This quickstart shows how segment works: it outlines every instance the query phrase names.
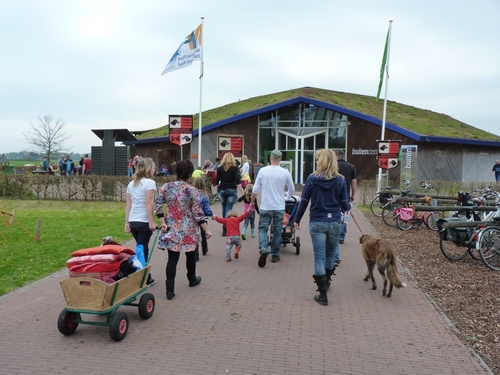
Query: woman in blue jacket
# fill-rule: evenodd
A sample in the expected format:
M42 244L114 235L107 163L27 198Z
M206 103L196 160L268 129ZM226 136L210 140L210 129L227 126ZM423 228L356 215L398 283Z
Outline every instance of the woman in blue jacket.
M351 207L345 179L338 172L338 166L335 153L329 149L316 151L316 169L307 179L303 190L294 225L296 229L300 229L300 221L310 201L311 202L310 211L309 229L313 245L315 273L313 277L320 293L314 296L315 301L324 306L328 305L327 292L330 278L335 269L334 258L334 251L338 243L342 228L342 211L349 211Z

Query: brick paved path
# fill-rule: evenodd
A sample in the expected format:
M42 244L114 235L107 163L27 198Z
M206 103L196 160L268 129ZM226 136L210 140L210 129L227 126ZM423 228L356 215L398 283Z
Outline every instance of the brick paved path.
M111 340L107 328L81 324L72 336L63 336L57 331L57 318L65 304L59 282L68 276L64 270L0 298L0 374L100 375L107 374L335 374L491 374L461 343L441 316L400 267L400 272L409 288L395 289L391 299L382 297L380 289L372 292L368 283L363 281L365 270L358 239L361 233L371 233L371 227L354 208L346 243L341 246L341 262L329 293L329 306L324 307L314 302L313 258L306 216L298 233L302 246L300 255L296 255L293 246L282 247L281 261L259 269L257 238L245 240L240 259L226 264L224 258L225 248L220 225L212 221L208 224L215 235L209 242L210 252L198 262L198 273L203 279L199 286L189 289L182 255L176 279L176 297L171 301L165 299L164 276L166 254L157 249L153 256L153 275L158 282L148 290L156 296L156 309L151 319L142 321L135 307L121 306L120 310L129 313L130 327L126 338L118 343ZM213 207L216 214L220 214L220 202ZM241 213L244 206L240 203L234 207ZM381 284L381 277L376 274L377 282ZM99 319L103 317L85 315Z

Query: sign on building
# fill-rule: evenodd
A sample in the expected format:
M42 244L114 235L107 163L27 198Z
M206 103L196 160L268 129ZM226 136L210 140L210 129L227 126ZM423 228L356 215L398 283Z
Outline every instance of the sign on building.
M181 146L192 142L193 134L193 115L169 115L169 138L171 143Z
M398 160L400 144L401 140L378 140L378 164L380 168L385 170L393 168L398 165Z

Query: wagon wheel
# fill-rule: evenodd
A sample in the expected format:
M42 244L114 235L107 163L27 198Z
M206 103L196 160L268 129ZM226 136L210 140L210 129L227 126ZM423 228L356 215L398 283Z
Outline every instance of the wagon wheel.
M144 319L149 319L153 314L155 307L155 299L153 295L149 293L145 293L141 296L138 307L140 317Z
M127 333L129 325L129 321L128 316L126 312L116 311L112 316L110 320L109 333L111 338L116 341L120 341L124 339Z
M296 255L299 255L300 253L300 237L296 237L296 239L294 245L296 249Z
M69 312L65 307L61 312L59 316L57 325L60 333L66 335L70 335L75 332L78 326L78 323L73 322L80 317L74 312Z

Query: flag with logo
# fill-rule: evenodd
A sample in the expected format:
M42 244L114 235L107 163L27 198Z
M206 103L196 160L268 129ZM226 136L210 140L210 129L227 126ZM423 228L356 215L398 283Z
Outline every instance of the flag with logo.
M162 75L181 68L187 67L191 65L193 61L201 60L202 54L202 23L197 28L188 35L171 58L164 70L163 69Z

